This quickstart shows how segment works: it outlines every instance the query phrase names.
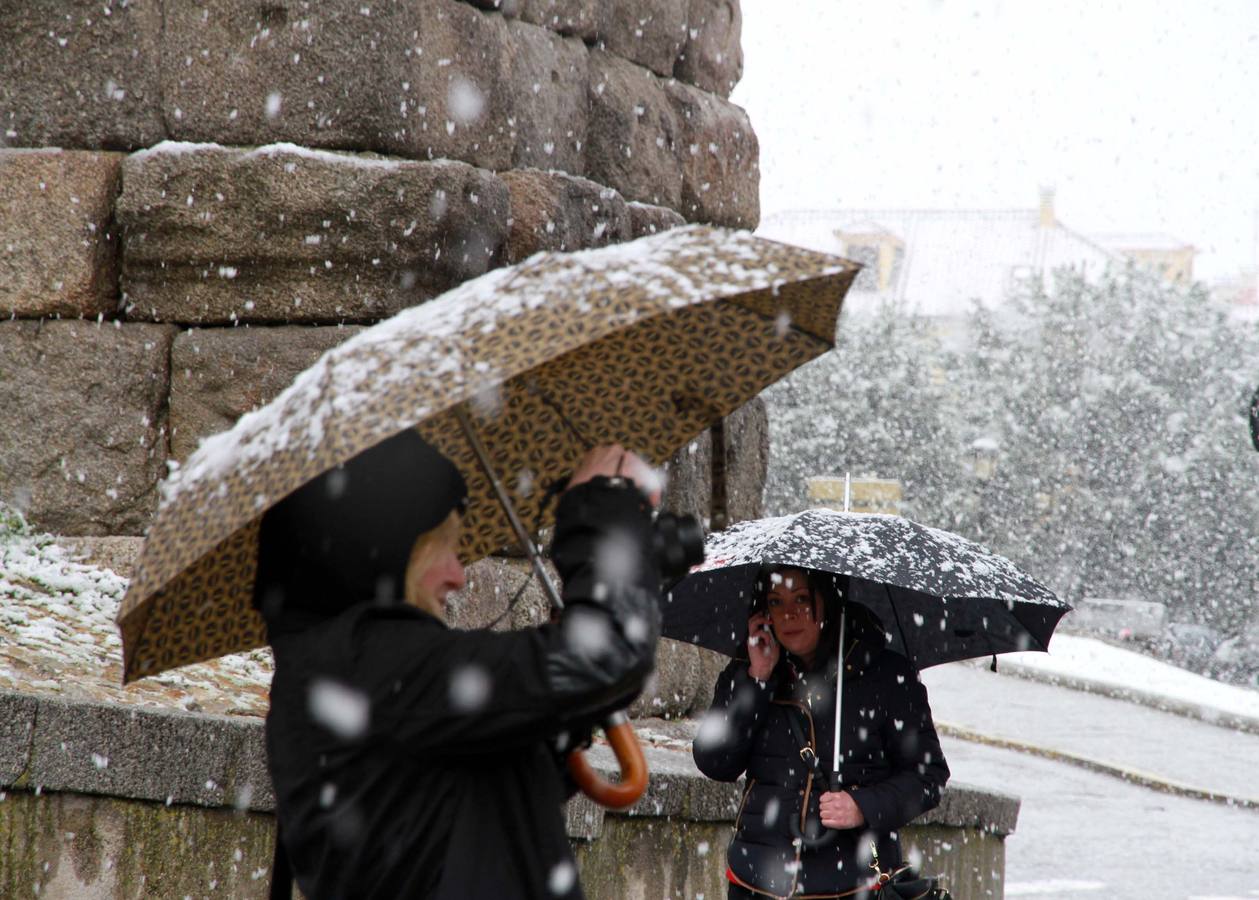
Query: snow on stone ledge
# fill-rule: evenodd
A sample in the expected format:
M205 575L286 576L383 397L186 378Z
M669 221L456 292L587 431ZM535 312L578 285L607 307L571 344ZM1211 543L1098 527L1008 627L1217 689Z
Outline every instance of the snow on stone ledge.
M272 664L268 649L239 654L144 679L124 689L121 685L122 646L114 619L128 581L110 570L77 562L69 550L57 545L51 536L30 534L18 516L0 506L0 689L78 699L113 702L222 714L262 716L267 710Z

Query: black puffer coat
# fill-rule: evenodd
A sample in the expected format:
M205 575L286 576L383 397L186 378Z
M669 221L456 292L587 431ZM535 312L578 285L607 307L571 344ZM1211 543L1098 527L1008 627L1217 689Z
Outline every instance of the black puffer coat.
M648 506L638 491L622 482L597 479L569 490L558 506L555 555L568 605L560 623L513 633L459 632L417 609L396 603L357 602L334 614L328 602L296 603L275 560L267 561L269 618L276 663L266 735L282 838L302 892L313 900L320 898L580 898L582 894L561 811L567 792L554 739L568 730L579 731L611 710L628 705L651 669L658 630L658 573L648 548L650 523ZM615 531L636 563L632 580L613 585L594 571L595 546ZM291 577L309 591L314 583L309 572Z
M806 833L818 833L818 802L833 761L836 657L833 653L818 669L800 674L801 663L785 654L766 683L749 676L747 660L734 660L717 680L713 704L694 743L694 760L702 772L719 781L734 781L746 773L747 783L728 857L729 868L739 880L767 894L824 896L851 889L869 880L870 841L877 841L879 861L885 871L902 864L896 830L937 804L949 774L933 724L925 690L906 658L884 649L871 632L847 644L842 722L843 782L865 817L865 827L841 831L836 841L826 848L797 850L792 840L801 830L802 814L807 815ZM818 772L803 759L789 719L794 717L806 742L812 739L820 764Z

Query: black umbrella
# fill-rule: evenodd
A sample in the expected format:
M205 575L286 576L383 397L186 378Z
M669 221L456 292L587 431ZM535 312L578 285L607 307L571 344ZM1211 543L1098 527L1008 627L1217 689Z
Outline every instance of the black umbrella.
M846 513L820 508L788 516L741 522L707 538L706 560L672 588L663 605L663 635L735 656L746 647L747 621L762 566L787 566L847 576L847 599L873 612L881 622L889 648L908 657L917 669L952 661L1014 651L1045 650L1056 624L1071 607L1009 561L960 536L896 516ZM837 689L833 784L840 785L838 741L843 672ZM839 642L843 643L844 619L841 613Z
M746 646L748 610L762 565L790 566L850 577L847 599L872 611L884 626L889 648L908 657L918 669L952 661L1014 651L1045 650L1057 622L1071 607L1008 560L956 534L924 526L898 516L846 513L820 508L788 516L742 522L708 537L705 561L673 587L664 604L664 635L734 656Z

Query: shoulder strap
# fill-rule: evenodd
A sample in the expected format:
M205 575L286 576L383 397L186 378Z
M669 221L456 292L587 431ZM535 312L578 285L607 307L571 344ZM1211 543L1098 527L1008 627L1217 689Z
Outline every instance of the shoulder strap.
M824 768L820 764L816 748L806 737L794 704L786 703L787 717L790 729L799 749L801 759L813 769L814 780L824 790L829 790L829 779Z

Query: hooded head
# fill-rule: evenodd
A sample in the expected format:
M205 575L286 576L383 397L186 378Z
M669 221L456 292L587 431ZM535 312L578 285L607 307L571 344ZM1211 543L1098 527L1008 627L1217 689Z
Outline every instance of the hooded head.
M295 629L358 604L402 602L407 562L417 538L448 518L452 510L462 511L467 502L467 486L455 465L408 428L305 484L265 513L261 524L254 601L272 632Z

